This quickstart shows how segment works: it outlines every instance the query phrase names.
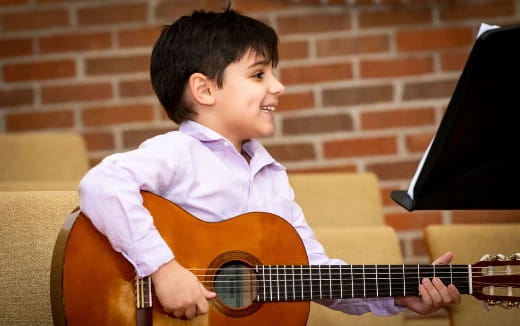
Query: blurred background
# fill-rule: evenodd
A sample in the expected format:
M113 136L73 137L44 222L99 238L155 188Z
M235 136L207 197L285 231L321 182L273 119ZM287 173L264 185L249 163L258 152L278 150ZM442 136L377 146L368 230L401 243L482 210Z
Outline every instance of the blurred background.
M518 24L520 20L520 0L314 0L287 1L263 0L233 0L232 7L269 24L279 32L281 60L277 71L286 88L276 115L276 135L262 141L269 151L292 172L326 171L373 172L379 177L385 223L398 232L404 259L406 263L423 263L429 261L424 245L422 229L430 224L489 223L519 223L519 211L431 211L407 212L390 199L390 190L406 189L422 155L436 130L482 22L500 25ZM49 132L79 132L86 142L89 162L92 166L109 154L133 149L145 138L177 128L163 113L150 86L148 69L150 52L162 26L195 9L219 10L227 6L230 1L152 0L0 0L0 133ZM1 161L10 159L1 153Z

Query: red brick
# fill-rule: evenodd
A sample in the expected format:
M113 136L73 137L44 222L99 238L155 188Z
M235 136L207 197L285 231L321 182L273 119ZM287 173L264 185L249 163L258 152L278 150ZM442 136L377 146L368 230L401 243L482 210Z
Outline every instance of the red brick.
M440 13L440 19L446 21L458 21L466 19L477 19L499 17L510 17L515 15L515 5L513 0L500 0L498 1L476 2L478 3L465 2L467 3L459 2L450 4L441 8Z
M395 201L391 198L391 192L397 190L404 190L404 188L393 186L395 187L388 188L384 188L386 187L381 188L381 195L383 206L388 207L388 206L392 207L396 207L398 206Z
M362 129L372 130L373 129L380 129L413 126L422 126L434 124L435 120L434 110L431 108L414 108L410 109L390 110L370 112L361 112L361 123Z
M198 0L201 2L200 5L201 8L206 10L215 11L221 11L228 6L229 1L227 0ZM236 0L234 1L233 2L233 7L236 8L235 6L239 2Z
M424 134L407 135L405 141L407 150L410 152L425 152L431 141L434 135L433 133L427 133L425 134Z
M0 7L5 7L12 6L23 5L28 4L28 1L30 0L1 0L0 3Z
M82 134L85 140L88 150L91 151L114 150L115 146L115 141L113 132L86 132Z
M362 78L372 78L395 77L414 75L421 75L428 74L433 72L433 57L419 57L411 58L406 58L382 60L369 60L361 61L360 66Z
M468 58L468 51L452 51L441 54L441 67L442 71L462 71L466 62Z
M123 30L119 31L118 37L119 43L120 48L140 47L150 47L154 45L160 34L162 29L160 26L154 26L152 27L146 27L137 29Z
M440 224L442 221L441 212L432 212L420 211L422 212L399 213L385 214L386 225L387 224L397 230L421 230L428 225L435 224Z
M407 180L411 180L418 166L418 161L402 161L400 162L378 163L371 163L366 165L366 170L377 174L380 180L399 180L403 179Z
M16 12L18 13L3 14L0 24L0 29L6 32L28 30L40 30L48 28L52 28L65 27L69 26L69 16L67 10L49 10L43 11Z
M272 10L283 9L291 6L292 4L288 3L288 1L283 1L261 0L257 0L253 1L249 0L233 0L233 8L241 12L248 13L256 12L261 11L267 11ZM226 7L224 5L219 8ZM295 6L297 5L292 5Z
M350 173L357 172L357 166L352 164L345 164L347 165L331 166L324 166L305 168L292 168L288 169L289 173L293 172L304 173L325 172L348 172Z
M54 53L59 52L82 51L111 49L111 37L109 32L99 32L97 33L66 34L65 34L42 37L38 40L41 53Z
M120 95L125 98L140 97L147 96L151 96L155 95L150 80L146 79L147 80L135 80L121 81L119 85Z
M37 3L45 4L48 3L59 3L72 2L76 2L85 1L83 0L36 0Z
M417 238L412 240L412 251L414 256L426 256L428 255L428 251L426 245L426 244L423 238Z
M36 112L32 112L8 114L5 119L6 130L10 132L15 131L23 131L60 128L71 128L74 124L74 116L72 111L63 111L41 112Z
M351 37L332 38L317 41L317 55L320 57L343 55L359 54L383 52L389 51L389 37L386 35L371 35L367 36Z
M86 59L86 69L87 75L108 75L141 72L149 72L149 63L150 59L148 55L140 55L136 56L114 57Z
M402 51L433 50L469 46L473 44L474 40L473 32L471 28L457 27L451 28L421 29L398 31L396 34L397 50Z
M4 40L0 40L0 58L7 57L11 57L28 55L32 55L32 41L29 39L6 39Z
M283 118L282 131L284 135L294 135L324 133L347 131L352 131L353 127L353 124L351 116L346 114L337 114L333 115L316 115L305 117L301 117Z
M330 106L335 106L354 105L374 103L391 101L393 98L393 85L377 85L375 86L368 86L348 88L328 89L323 90L322 96L323 98L323 103L325 107Z
M361 138L326 141L323 145L325 158L356 157L361 157L397 154L397 145L395 137L376 137L372 138Z
M279 46L279 56L282 61L293 59L301 59L309 57L309 45L307 41L282 41Z
M99 83L95 84L83 84L42 87L42 100L44 104L60 103L67 102L76 102L89 101L104 100L112 98L112 86L108 83Z
M300 67L290 67L281 69L281 81L285 84L299 84L320 82L327 81L350 79L352 78L352 65L349 63L338 63L334 64L328 64Z
M351 27L351 22L349 14L325 13L321 13L317 12L317 13L303 15L279 17L277 21L277 29L279 34L314 33L332 31L349 30Z
M296 161L311 160L316 158L316 154L313 145L309 143L290 143L292 144L287 144L265 145L266 148L273 157L277 160L281 162L288 161Z
M131 149L136 148L144 141L149 138L171 131L176 130L172 124L172 128L152 128L141 130L128 130L123 133L123 147L127 149Z
M193 0L179 0L175 1L160 1L156 8L155 14L159 19L164 20L169 24L178 18L183 15L188 15L200 7L198 3L194 3Z
M454 224L461 223L520 223L520 210L461 210L457 211L452 211L452 221Z
M279 104L277 110L282 111L289 111L301 109L306 108L311 108L315 106L314 93L309 91L310 92L292 93L286 93L282 94L279 98Z
M7 82L15 82L37 80L42 80L66 78L75 76L75 62L72 60L62 60L58 61L51 61L30 63L10 64L4 64L4 80Z
M409 25L430 24L432 21L432 13L430 9L395 9L391 8L391 10L362 12L359 13L359 23L361 28L396 26Z
M452 96L457 80L438 80L438 81L416 82L406 83L404 87L403 98L405 100L430 99L431 98L448 98Z
M148 9L146 3L136 3L132 4L128 4L82 8L77 11L79 26L102 25L110 25L126 23L141 22L146 22Z
M9 108L15 106L32 105L34 102L34 93L32 89L14 89L12 90L0 90L0 108Z
M82 119L85 126L99 126L135 122L151 121L153 118L153 105L128 105L126 106L104 107L87 108L82 111Z

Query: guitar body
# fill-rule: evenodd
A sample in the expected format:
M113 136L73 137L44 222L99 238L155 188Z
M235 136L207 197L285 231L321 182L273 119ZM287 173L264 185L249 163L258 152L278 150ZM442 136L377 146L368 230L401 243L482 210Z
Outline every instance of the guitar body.
M307 264L307 257L302 241L292 226L283 219L268 213L250 213L218 223L207 223L196 218L172 203L158 196L143 192L144 205L152 214L156 227L175 254L178 261L187 269L205 269L199 278L210 290L214 290L213 282L217 269L230 261L243 263L249 266L277 264L297 265ZM53 260L51 293L54 319L57 325L118 325L136 325L136 302L135 269L122 255L114 251L107 239L94 228L89 219L79 211L72 216L75 220L69 230L63 229L58 239ZM156 298L153 296L152 316L154 325L191 325L195 326L236 325L306 325L310 305L309 301L271 303L267 304L253 302L243 307L231 307L217 299L210 300L209 314L188 321L173 318L164 312ZM59 282L62 289L56 289Z

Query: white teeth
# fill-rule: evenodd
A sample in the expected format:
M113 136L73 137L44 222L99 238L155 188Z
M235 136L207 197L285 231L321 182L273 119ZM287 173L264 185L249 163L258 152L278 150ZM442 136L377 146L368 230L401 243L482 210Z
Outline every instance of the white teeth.
M274 111L277 109L273 106L261 106L260 109L264 111Z

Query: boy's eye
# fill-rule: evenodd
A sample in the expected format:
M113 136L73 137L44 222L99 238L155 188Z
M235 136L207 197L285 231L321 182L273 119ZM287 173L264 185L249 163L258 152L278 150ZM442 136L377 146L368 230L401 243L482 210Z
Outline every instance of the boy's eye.
M258 72L254 74L253 77L261 79L263 77L264 73L265 72Z

